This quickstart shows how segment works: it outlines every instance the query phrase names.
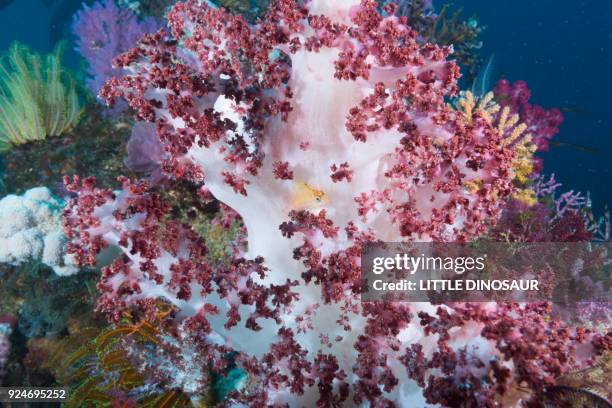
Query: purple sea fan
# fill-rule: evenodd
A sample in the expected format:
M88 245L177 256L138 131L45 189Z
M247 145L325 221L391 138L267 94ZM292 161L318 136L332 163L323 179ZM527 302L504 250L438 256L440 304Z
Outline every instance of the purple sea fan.
M83 9L75 14L72 29L76 38L76 50L85 58L89 65L88 73L90 77L87 81L87 86L93 93L97 94L103 83L113 76L122 75L122 70L113 68L112 61L118 55L134 46L139 38L145 33L156 31L160 25L151 17L138 21L137 17L130 9L117 7L112 0L106 0L102 2L96 2L91 6L83 5Z
M143 122L137 122L134 126L129 140L127 146L127 151L128 155L125 161L125 165L131 170L149 175L150 181L154 184L164 178L160 168L161 163L164 159L164 148L157 136L155 126L149 123Z

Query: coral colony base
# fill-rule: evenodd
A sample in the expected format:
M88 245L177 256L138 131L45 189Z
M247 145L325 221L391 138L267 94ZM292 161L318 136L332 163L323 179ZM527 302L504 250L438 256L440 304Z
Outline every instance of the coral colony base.
M187 361L177 353L174 365L156 365L183 393L197 397L207 382L202 366L223 374L233 365L245 373L245 381L237 382L223 402L230 406L389 406L420 407L429 404L472 407L535 406L559 375L588 365L612 347L612 335L570 326L552 318L547 304L497 304L360 303L360 250L365 241L467 241L490 231L510 198L529 206L538 198L527 182L534 171L533 153L540 142L514 108L494 103L491 93L479 100L469 93L458 95L459 68L449 57L453 48L422 43L389 4L382 16L372 0L314 0L303 5L290 0L274 1L264 19L251 26L240 17L192 0L177 3L167 15L167 28L143 37L137 46L115 59L125 76L109 79L99 93L110 104L125 100L136 113L137 120L154 124L162 149L160 169L168 176L198 184L202 201L220 200L225 220L240 220L244 226L224 263L207 258L207 243L186 225L170 219L170 207L152 181L122 179L121 191L98 188L93 178L66 177L65 186L76 195L63 211L68 250L79 265L94 265L102 248L115 247L121 254L101 272L98 309L116 323L124 313L141 311L153 321L161 301L172 306L171 329L164 341L175 350L198 350Z

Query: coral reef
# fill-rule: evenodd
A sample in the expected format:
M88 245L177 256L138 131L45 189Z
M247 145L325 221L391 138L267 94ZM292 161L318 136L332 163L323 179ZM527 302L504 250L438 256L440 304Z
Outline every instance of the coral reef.
M525 394L525 389L533 390L540 400L547 387L554 385L554 378L568 371L575 364L576 348L588 347L586 340L591 334L587 331L575 331L560 321L546 319L550 312L547 305L539 304L529 304L522 306L515 304L499 304L493 309L469 304L455 306L453 315L443 308L438 308L435 316L420 312L419 317L425 330L439 335L438 351L426 358L421 345L413 344L407 350L405 357L413 366L409 366L410 376L425 388L424 392L427 402L456 407L458 401L462 401L461 406L470 407L494 406L493 401L512 407L512 392L518 401L528 402L530 396ZM453 329L459 327L463 330L478 331L488 344L478 343L471 341L457 344L456 335L452 335ZM494 359L482 350L494 344L502 354ZM593 345L598 348L599 336Z
M81 112L80 105L74 83L61 66L62 45L58 46L54 54L48 55L43 59L38 55L29 51L26 47L15 42L1 66L0 81L0 151L6 151L13 146L44 139L50 136L58 136L73 128L78 121Z
M57 276L48 266L38 263L10 267L4 264L0 265L0 322L10 322L12 328L11 343L11 353L9 358L7 374L4 378L3 386L19 386L46 387L59 385L47 365L48 354L68 332L68 327L80 326L95 327L100 331L106 327L106 321L93 313L95 297L95 282L99 274L91 270L83 270L79 274L66 277Z
M448 5L435 10L430 0L338 0L100 0L90 5L62 2L61 13L72 16L77 50L88 63L87 86L99 99L88 98L81 116L71 80L59 65L60 50L45 60L16 45L4 67L4 99L0 99L0 124L1 158L0 201L0 383L12 386L65 386L71 389L68 407L349 406L393 407L608 406L612 347L608 288L589 278L609 274L591 241L610 241L610 214L593 215L590 196L564 190L554 176L544 177L537 150L545 150L563 119L560 111L529 104L530 92L525 83L501 81L488 93L491 61L470 92L458 89L475 77L482 26L473 18L466 21ZM574 303L437 303L365 302L361 297L361 251L365 244L375 242L502 242L514 247L523 242L590 242L576 263L561 255L528 271L598 300ZM46 132L47 109L59 122L72 115L75 121L58 132ZM19 110L13 101L28 91Z
M405 19L405 23L419 34L419 42L428 42L443 46L453 46L453 57L462 68L462 73L465 83L471 83L476 77L477 72L483 60L477 51L482 47L481 34L486 27L480 26L475 16L465 20L462 16L463 12L461 8L457 9L451 2L445 3L439 10L435 10L432 0L403 0L397 1L383 0L378 2L383 6L394 2L397 6L397 14Z
M537 148L532 142L532 135L524 130L528 127L521 122L517 113L511 114L508 107L501 108L493 101L494 95L491 91L479 99L470 91L466 91L456 103L457 107L468 117L475 115L480 115L491 124L495 124L497 132L503 136L503 144L514 149L514 156L511 162L514 178L513 176L514 191L511 197L529 205L535 204L535 193L530 186L534 172L534 154ZM467 181L468 188L475 189L479 186Z
M63 233L61 216L64 203L52 195L49 189L42 187L27 190L23 196L9 195L0 200L0 262L16 265L28 262L39 261L51 267L61 277L79 272L71 257L65 253L65 238Z
M97 2L90 6L84 4L82 10L75 14L72 29L76 39L76 49L85 59L89 67L88 72L90 77L87 81L87 85L91 92L97 95L102 84L112 76L121 75L121 70L113 68L112 61L115 56L134 46L136 42L144 33L157 31L158 25L154 19L149 17L139 21L137 17L130 9L117 7L113 0L105 0L101 2Z
M591 222L592 216L587 204L587 200L579 194L572 191L560 193L558 191L562 185L555 180L554 174L547 178L543 175L534 172L530 181L530 190L533 195L532 199L526 201L518 199L509 201L505 208L498 224L492 231L492 239L510 242L565 242L588 241L596 240L596 235L604 232Z
M4 269L0 275L3 281L1 289L4 297L1 304L9 312L17 316L17 330L27 338L59 335L66 329L70 317L76 315L87 316L94 305L92 297L95 292L95 282L98 274L91 270L83 270L78 275L68 276L59 276L43 264L37 263L30 263L16 267ZM12 305L13 309L8 309Z
M419 43L417 33L403 24L389 4L381 17L376 1L313 1L306 6L287 0L275 2L259 25L251 26L243 18L195 1L178 2L167 16L171 37L163 31L147 36L115 61L127 74L107 81L100 94L111 103L122 98L133 108L139 121L154 122L165 156L159 168L169 176L192 183L204 198L215 197L230 218L244 224L245 245L233 245L225 263L208 260L208 237L198 235L182 220L173 219L168 197L145 181L122 180L122 190L99 189L93 178L65 178L66 188L76 195L65 210L65 234L72 240L68 248L80 264L95 264L99 252L110 245L122 253L101 273L98 309L117 325L128 310L153 318L160 299L172 305L174 330L164 344L185 351L176 344L193 344L198 353L217 373L228 373L234 365L250 379L227 394L225 403L252 406L275 405L333 406L369 404L373 406L422 406L428 403L471 406L534 404L557 377L611 348L610 336L565 325L552 317L548 306L485 303L476 305L384 304L359 303L360 250L365 241L461 241L477 238L488 231L515 192L519 191L532 173L533 140L513 110L500 108L489 94L480 101L467 92L453 105L445 103L457 94L458 67L448 59L451 48ZM208 377L192 368L190 381L182 382L183 391L201 392L199 387L186 387Z
M534 205L546 199L555 206L553 217L552 221L563 216L568 209L574 212L584 205L584 199L580 194L572 191L563 193L558 197L554 196L556 189L561 184L555 184L554 175L546 182L540 173L543 165L542 160L534 155L535 151L546 151L548 147L548 141L559 131L558 126L563 122L563 117L558 109L554 108L547 110L540 106L528 104L530 93L524 81L517 81L514 85L510 85L506 80L500 80L494 88L494 98L501 108L495 113L497 121L506 125L520 123L516 128L509 126L513 132L520 127L521 131L511 137L517 151L517 158L515 162L516 180L514 198L529 206Z

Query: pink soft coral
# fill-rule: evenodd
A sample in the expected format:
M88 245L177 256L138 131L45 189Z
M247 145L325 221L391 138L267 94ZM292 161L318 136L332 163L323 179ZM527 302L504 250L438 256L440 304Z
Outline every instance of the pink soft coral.
M105 246L116 246L122 254L102 273L99 308L115 320L126 307L139 307L149 312L159 298L176 306L176 331L201 343L211 364L222 369L224 353L235 352L236 363L250 375L250 385L229 395L230 401L255 406L287 404L328 407L354 404L420 406L425 403L418 387L407 376L423 370L421 359L405 357L407 344L418 343L429 351L435 350L437 334L415 322L417 312L434 313L430 304L371 304L359 302L361 246L368 241L464 241L480 235L497 219L505 200L513 191L515 149L486 114L466 103L459 109L446 104L456 93L457 66L447 59L451 49L416 42L416 33L393 16L382 18L373 0L315 0L304 6L290 0L279 0L271 6L267 19L252 27L243 19L194 1L179 2L168 15L171 38L162 31L143 37L138 46L116 59L130 74L109 80L100 92L109 102L126 99L140 120L154 122L167 156L160 166L165 173L206 185L201 194L220 200L231 219L239 216L246 229L247 250L237 249L223 266L206 263L206 244L185 226L169 220L168 207L146 183L125 181L121 193L96 188L93 180L66 180L67 187L78 195L65 210L66 235L73 240L70 249L79 262L92 264ZM506 356L484 332L462 330L454 335L459 344L472 337L484 346L480 352L492 359ZM507 391L502 387L493 387L486 399Z

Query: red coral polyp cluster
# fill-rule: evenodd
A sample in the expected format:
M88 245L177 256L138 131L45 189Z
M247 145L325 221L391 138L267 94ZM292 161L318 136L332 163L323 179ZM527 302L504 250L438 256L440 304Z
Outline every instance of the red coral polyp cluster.
M105 313L111 321L117 321L130 305L144 306L149 314L155 305L145 300L155 298L151 293L160 290L161 297L190 317L186 322L187 329L194 333L210 333L210 325L205 316L219 313L215 306L205 302L206 298L215 291L222 298L232 297L232 303L227 313L225 326L229 328L240 321L240 315L236 312L241 304L255 305L255 309L246 322L246 327L259 331L258 318L270 318L278 322L281 308L289 305L297 297L290 289L297 283L287 280L284 285L264 285L256 283L255 277L264 278L266 269L261 258L250 260L238 257L225 267L213 269L206 260L207 247L203 241L186 225L167 219L169 207L160 201L158 194L146 191L146 182L133 183L123 178L123 191L118 196L111 191L95 188L95 179L87 178L81 182L77 176L72 180L66 177L65 184L68 190L77 194L77 198L72 199L64 213L64 233L70 239L78 239L79 244L71 243L67 249L74 257L78 265L95 266L97 257L101 251L110 245L120 248L124 252L108 266L103 267L98 287L100 294L97 310Z
M374 144L386 130L395 133L386 153L393 165L384 173L390 188L407 192L388 204L394 223L400 227L403 236L418 235L444 241L457 236L460 240L482 232L485 219L495 219L499 200L511 192L510 150L502 147L501 139L485 121L466 118L445 104L457 91L458 67L447 58L451 49L417 44L415 32L395 17L382 18L374 1L366 1L349 7L322 2L316 6L332 9L329 16L309 13L308 9L292 1L278 1L271 6L267 19L254 26L249 25L240 17L190 1L176 5L168 15L171 38L163 31L144 37L137 47L117 58L116 64L135 73L107 82L100 95L110 103L119 98L125 99L136 112L138 118L156 122L158 133L170 156L161 167L178 177L202 181L214 171L237 193L247 195L252 179L267 169L265 158L276 158L273 173L278 180L292 180L299 157L295 150L306 143L311 147L326 137L332 142L342 135L310 134L305 136L311 140L295 140L304 129L299 123L301 112L309 106L295 106L302 94L299 79L302 70L312 71L315 67L299 65L304 55L333 53L333 72L320 72L333 82L358 84L365 97L355 99L356 104L334 120L345 121L345 128L359 143L375 136ZM355 172L349 160L330 163L332 182L351 181ZM218 166L199 158L195 146L211 150L222 163ZM481 182L479 192L467 200L464 182L474 178ZM365 194L383 193L386 185L369 186ZM463 221L462 231L451 227L456 221L456 213ZM428 190L431 185L434 194L422 198L419 190ZM432 204L424 205L417 200L431 200ZM341 152L337 157L354 159ZM273 124L277 119L286 124Z

